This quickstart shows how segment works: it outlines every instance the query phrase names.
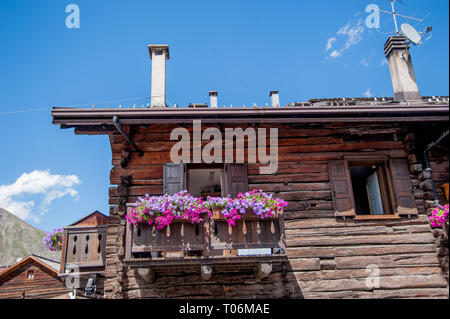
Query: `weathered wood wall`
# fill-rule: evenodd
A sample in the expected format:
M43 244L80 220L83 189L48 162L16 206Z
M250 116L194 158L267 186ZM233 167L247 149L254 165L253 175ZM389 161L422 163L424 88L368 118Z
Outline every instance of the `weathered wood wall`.
M50 273L37 263L33 262L26 264L19 268L10 276L0 283L0 299L44 299L56 297L70 292L70 289L67 289L62 280L55 274ZM27 279L27 273L30 269L34 271L34 279Z
M286 125L274 126L279 128L279 169L275 175L259 176L259 164L249 164L249 188L271 192L290 202L285 212L288 255L288 268L275 270L269 278L258 283L252 274L215 274L210 281L202 282L199 275L170 275L158 278L151 284L145 284L134 272L123 267L124 250L123 246L125 203L135 201L138 196L146 194L160 195L163 188L163 164L170 161L169 151L175 142L168 140L174 125L154 125L144 128L127 128L133 140L145 154L140 158L118 133L110 136L112 155L111 185L118 185L110 188L110 203L111 207L106 251L107 257L105 297L110 298L278 298L349 298L354 297L375 298L448 297L448 287L439 267L434 239L425 214L427 202L433 195L423 182L426 178L422 173L416 154L414 137L404 124L368 124L330 124ZM375 154L387 154L392 158L408 158L417 206L421 215L417 218L394 221L357 221L336 219L333 208L327 161L338 159L344 154ZM380 288L373 290L366 287L367 270L368 265L377 265L380 269ZM192 126L185 126L191 132ZM275 127L262 125L258 127Z

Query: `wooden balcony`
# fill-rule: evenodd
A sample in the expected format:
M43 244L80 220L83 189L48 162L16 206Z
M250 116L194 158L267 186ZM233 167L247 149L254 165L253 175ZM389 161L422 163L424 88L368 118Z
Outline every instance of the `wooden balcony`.
M107 225L98 225L96 226L70 226L64 228L63 243L60 272L62 276L69 274L82 274L86 275L103 273L104 271L106 258L105 250L106 242L106 235Z
M286 260L285 251L285 241L283 212L281 211L276 218L268 219L263 219L251 214L246 215L233 227L229 227L225 219L217 215L201 224L192 224L186 221L177 221L161 230L156 229L155 225L139 224L134 226L128 222L126 231L125 254L125 265L131 268L138 269L150 281L156 273L189 272L201 272L203 278L208 279L213 272L238 272L248 270L254 270L257 275L264 277L261 271L261 267L267 271L272 269L272 265L279 264Z

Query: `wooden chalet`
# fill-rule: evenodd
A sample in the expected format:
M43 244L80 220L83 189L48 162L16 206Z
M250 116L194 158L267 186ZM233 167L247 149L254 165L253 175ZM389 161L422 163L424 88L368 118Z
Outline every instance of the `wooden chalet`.
M63 248L60 261L55 261L35 255L31 255L12 266L0 269L0 298L7 299L17 298L34 299L67 299L103 298L103 289L105 265L106 226L108 222L108 216L96 211L64 228L63 243Z
M42 299L59 298L63 296L68 295L71 290L66 287L63 281L58 275L59 262L35 255L30 255L10 267L3 270L0 274L0 299Z
M448 182L448 130L449 108L448 97L423 97L413 101L398 101L392 98L340 99L313 100L279 107L275 98L271 107L235 108L153 106L148 108L93 109L53 108L53 123L65 128L74 128L76 134L108 135L112 153L111 186L109 194L110 214L107 225L83 227L66 227L62 273L66 263L77 261L85 272L96 272L104 266L104 298L441 298L448 298L448 283L444 278L436 253L437 247L427 217L427 210L438 201L442 204L448 202L440 186ZM145 194L158 195L177 192L184 189L198 196L215 195L220 196L233 195L247 190L260 189L288 201L289 205L276 219L262 220L247 218L231 229L220 219L208 220L201 226L180 222L159 231L148 225L131 226L124 218L130 205ZM170 150L180 140L171 140L170 135L175 128L183 127L193 135L193 121L201 120L202 129L216 128L224 135L228 128L278 129L278 171L269 175L260 174L260 168L267 165L247 162L250 141L245 142L246 163L193 163L193 153L187 155L180 164L171 162ZM374 266L378 272L380 285L370 286L366 280ZM166 46L159 49L150 46L150 55L165 54Z

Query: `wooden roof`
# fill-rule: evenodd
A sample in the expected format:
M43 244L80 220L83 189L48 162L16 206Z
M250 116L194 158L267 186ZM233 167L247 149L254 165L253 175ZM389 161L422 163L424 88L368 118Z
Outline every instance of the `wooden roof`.
M59 278L58 275L59 262L43 257L35 255L29 255L15 264L4 270L0 273L0 283L10 279L8 278L15 274L13 273L17 270L28 263L34 262L38 264L49 273L56 278Z
M94 211L94 212L86 216L70 225L68 226L89 226L106 225L108 220L108 216L107 216L102 213L98 211Z
M63 128L75 127L81 129L78 133L83 134L83 127L88 131L95 127L98 134L108 134L114 130L113 121L113 116L118 116L122 125L166 123L171 124L190 123L194 120L201 120L205 123L249 124L254 123L278 123L343 122L440 122L449 120L449 102L431 103L420 102L413 105L393 103L383 104L372 104L362 103L358 105L332 106L318 106L314 105L301 107L296 106L278 107L214 108L176 108L172 107L162 108L108 109L52 108L53 124L59 124Z

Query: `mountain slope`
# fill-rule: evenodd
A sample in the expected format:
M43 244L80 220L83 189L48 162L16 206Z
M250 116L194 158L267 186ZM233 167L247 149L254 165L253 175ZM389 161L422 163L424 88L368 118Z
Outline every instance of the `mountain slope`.
M9 266L15 263L18 258L23 258L31 254L34 254L52 259L58 261L60 260L60 252L52 252L43 247L42 240L46 233L28 224L19 218L0 207L0 266Z

